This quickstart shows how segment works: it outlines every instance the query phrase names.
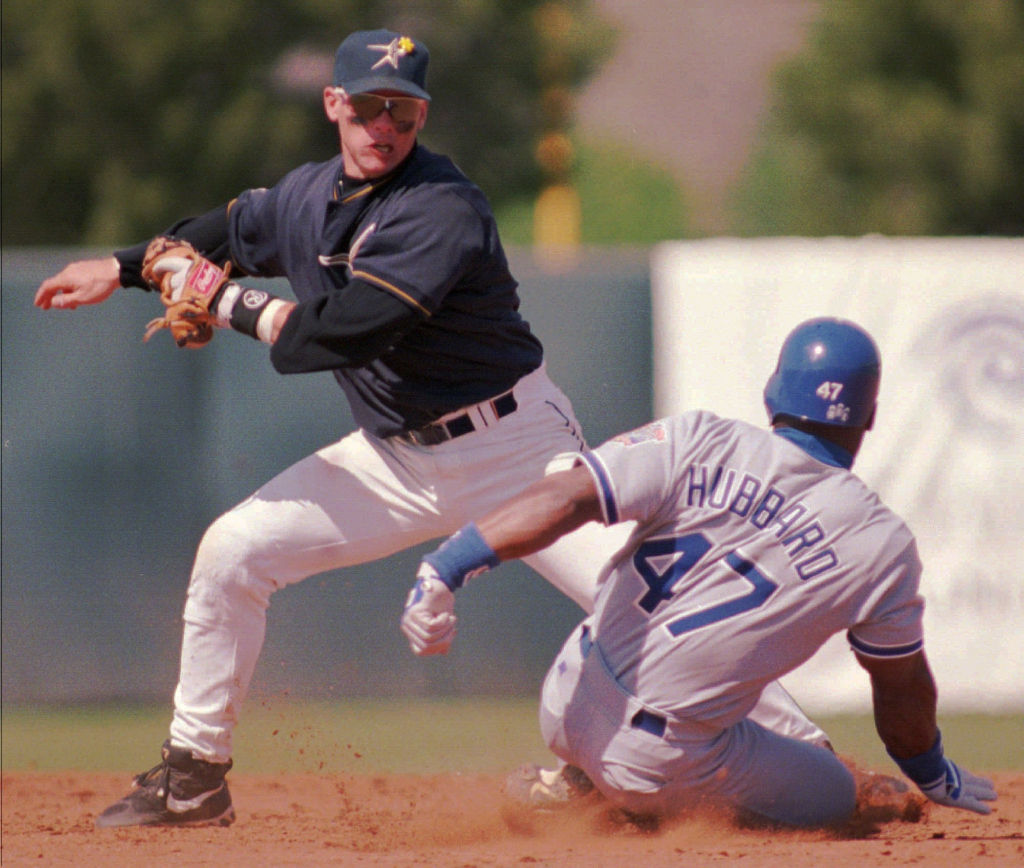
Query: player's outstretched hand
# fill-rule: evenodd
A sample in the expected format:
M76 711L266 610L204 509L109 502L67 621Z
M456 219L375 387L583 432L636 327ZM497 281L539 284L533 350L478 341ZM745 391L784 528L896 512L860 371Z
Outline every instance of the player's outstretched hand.
M920 788L923 794L932 801L941 805L973 811L980 814L987 815L991 813L991 807L985 803L996 800L997 796L992 780L974 775L960 768L953 761L945 758L946 771L944 779L932 786Z
M57 274L44 281L38 289L34 298L34 305L44 310L55 309L73 310L79 306L101 303L111 296L120 285L120 269L117 259L110 257L105 259L82 260L70 263Z
M454 594L438 577L436 570L426 562L422 562L417 573L417 581L408 596L401 621L401 630L408 640L413 653L420 657L447 653L455 637L456 617L454 613Z

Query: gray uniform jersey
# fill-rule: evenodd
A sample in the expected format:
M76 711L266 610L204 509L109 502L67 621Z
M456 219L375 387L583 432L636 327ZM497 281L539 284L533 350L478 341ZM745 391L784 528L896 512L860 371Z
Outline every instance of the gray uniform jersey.
M786 436L706 412L689 412L612 439L584 458L599 488L606 524L636 519L637 529L600 589L591 631L619 684L642 701L676 716L728 727L751 712L764 686L804 663L833 634L843 629L860 654L901 657L921 649L923 600L918 593L921 566L912 532L855 475L830 458L821 441L789 429Z

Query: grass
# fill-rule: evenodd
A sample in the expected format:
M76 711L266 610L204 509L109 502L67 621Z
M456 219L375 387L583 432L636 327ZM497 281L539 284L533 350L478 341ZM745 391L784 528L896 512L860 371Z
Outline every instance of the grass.
M938 721L947 755L958 763L975 772L1024 770L1024 755L1020 748L1020 736L1024 728L1024 714L1007 714L995 715L973 714L940 715ZM895 767L878 738L871 715L846 715L814 719L829 735L839 754L853 758L874 770L894 772Z
M501 773L527 761L548 762L552 759L538 732L536 699L400 700L329 703L277 701L250 704L236 732L235 765L239 772L460 773ZM2 770L79 770L136 773L158 762L158 747L166 737L170 711L165 707L120 704L49 707L15 707L2 710ZM973 771L1024 770L1024 759L1019 748L1024 715L961 715L939 718L948 754ZM840 753L881 772L895 770L877 738L869 715L815 718L829 734Z
M538 733L536 700L480 700L441 701L409 700L350 702L339 704L280 701L249 705L236 732L234 757L236 769L249 772L315 771L439 773L444 772L499 772L529 760L546 761L551 758ZM157 762L159 746L167 736L170 710L164 706L114 705L2 709L2 770L31 769L53 771L73 769L137 772Z

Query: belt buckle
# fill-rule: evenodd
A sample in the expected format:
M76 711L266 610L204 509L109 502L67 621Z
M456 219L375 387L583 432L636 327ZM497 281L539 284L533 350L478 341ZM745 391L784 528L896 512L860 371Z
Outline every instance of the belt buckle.
M433 446L438 445L452 438L451 434L443 423L433 423L427 426L407 432L408 438L418 445L423 446Z
M405 436L410 440L420 446L434 446L448 441L465 433L469 433L475 429L467 414L446 422L434 422L420 428L408 431Z
M443 422L437 421L421 428L408 431L404 436L418 445L425 446L437 445L478 430L469 411ZM500 419L518 410L518 403L512 390L488 401L493 411L496 419Z

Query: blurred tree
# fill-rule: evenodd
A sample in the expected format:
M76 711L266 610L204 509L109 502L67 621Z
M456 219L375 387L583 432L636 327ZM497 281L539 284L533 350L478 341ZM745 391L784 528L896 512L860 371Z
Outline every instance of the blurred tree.
M542 0L180 0L170 5L156 0L5 0L2 37L2 244L128 244L159 231L179 217L208 210L247 187L273 184L291 167L338 153L336 134L323 116L320 100L336 45L352 30L385 26L414 33L431 47L431 116L422 139L426 145L451 155L496 203L535 193L542 179L533 152L542 114L537 56L540 50L532 19ZM572 9L575 24L568 79L577 87L591 76L610 51L612 35L593 10L591 0L561 0Z
M686 200L679 183L667 170L638 156L631 148L607 145L580 146L575 179L582 205L582 241L592 245L631 244L636 245L683 238L688 235Z
M660 241L684 238L690 235L685 197L679 184L667 170L639 158L632 150L618 146L575 141L574 148L577 156L571 179L579 194L581 213L581 244L594 246L627 245L649 245ZM505 204L496 212L503 240L508 244L529 245L533 239L533 200L522 199Z
M1024 235L1024 0L835 0L823 4L821 17L804 52L777 72L775 99L761 146L740 189L735 227L741 234L854 235L872 232L897 235Z

